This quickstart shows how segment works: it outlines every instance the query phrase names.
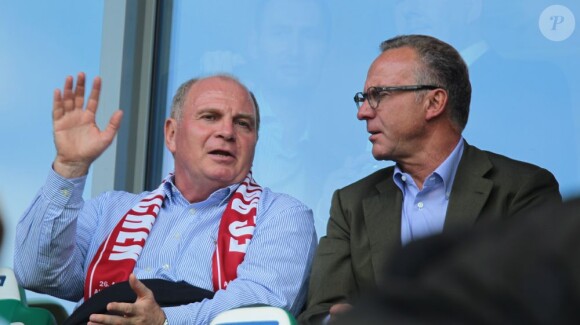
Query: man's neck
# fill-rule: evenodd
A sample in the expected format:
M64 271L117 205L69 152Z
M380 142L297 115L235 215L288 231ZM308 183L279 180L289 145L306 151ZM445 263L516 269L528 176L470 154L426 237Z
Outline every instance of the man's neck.
M222 186L218 184L212 183L211 184L200 182L193 181L183 176L179 177L176 173L174 180L175 187L176 187L184 198L190 203L196 203L204 201L208 199L210 195L221 188L228 186L226 185Z
M435 171L449 156L453 151L461 139L460 133L453 136L435 138L428 143L422 146L423 150L419 151L416 156L411 159L401 161L397 163L400 169L406 173L410 174L419 189L422 189L425 179Z

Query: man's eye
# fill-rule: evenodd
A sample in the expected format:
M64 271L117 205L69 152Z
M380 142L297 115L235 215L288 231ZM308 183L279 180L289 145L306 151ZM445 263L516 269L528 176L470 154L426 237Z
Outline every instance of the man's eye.
M375 90L370 93L369 94L369 98L370 96L373 100L377 100L381 98L379 97L391 95L389 91L381 91Z
M216 120L216 116L214 115L206 114L201 116L201 119L211 121Z
M245 121L237 121L236 123L241 126L247 129L250 129L251 128L251 124L249 122Z

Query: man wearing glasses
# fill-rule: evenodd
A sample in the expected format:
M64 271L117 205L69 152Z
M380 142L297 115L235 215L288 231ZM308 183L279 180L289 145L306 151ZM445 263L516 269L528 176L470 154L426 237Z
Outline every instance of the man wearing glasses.
M365 120L374 159L395 161L395 165L378 171L334 193L326 235L320 240L311 275L307 309L299 318L304 323L325 323L350 308L360 294L375 287L393 250L414 240L433 234L472 227L476 224L492 222L546 204L562 202L558 184L553 175L545 169L479 149L467 143L461 134L468 120L471 90L467 67L460 55L453 47L433 37L420 35L406 35L393 38L382 43L381 52L369 69L363 92L357 93L354 98L358 108L357 119Z

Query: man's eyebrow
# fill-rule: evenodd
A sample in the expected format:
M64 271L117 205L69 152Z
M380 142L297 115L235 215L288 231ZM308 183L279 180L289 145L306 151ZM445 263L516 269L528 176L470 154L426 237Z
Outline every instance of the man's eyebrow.
M207 107L205 108L200 108L197 112L197 114L208 113L220 113L221 111L220 109L211 107Z
M255 115L251 114L239 113L233 118L238 119L248 119L255 122L256 118Z

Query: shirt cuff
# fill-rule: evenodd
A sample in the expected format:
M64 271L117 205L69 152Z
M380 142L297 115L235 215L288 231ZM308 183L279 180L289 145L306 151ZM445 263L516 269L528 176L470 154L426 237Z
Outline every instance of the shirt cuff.
M84 190L87 175L76 178L68 179L63 177L57 173L51 168L44 187L43 188L43 195L52 202L61 206L81 204L83 201L82 195Z

